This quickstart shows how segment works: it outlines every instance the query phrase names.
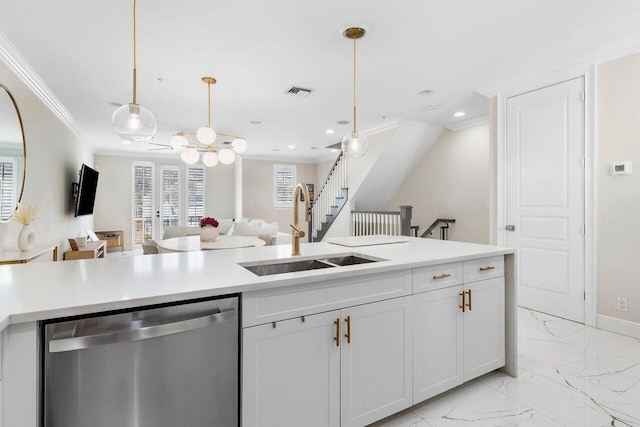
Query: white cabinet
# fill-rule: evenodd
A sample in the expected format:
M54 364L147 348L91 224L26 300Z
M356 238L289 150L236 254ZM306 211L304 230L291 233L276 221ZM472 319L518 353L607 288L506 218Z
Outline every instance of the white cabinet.
M353 426L363 426L409 407L412 403L411 376L411 297L404 297L312 315L276 322L243 329L243 400L242 427Z
M341 427L364 426L407 408L412 405L412 310L410 297L404 297L345 309L341 311L343 322L343 342L341 346Z
M464 320L464 381L468 381L505 365L505 320L504 279L503 277L480 281L465 285L467 290L467 301L468 307L462 316Z
M293 426L338 426L340 418L340 347L335 344L336 327L334 323L340 316L339 310L324 313L298 318L277 322L275 328L271 323L243 329L242 420L242 427Z
M463 290L463 285L419 294L413 296L414 308L414 335L413 398L415 403L425 400L461 384L463 380L463 316L459 307L461 299L460 294Z
M505 365L505 309L504 278L499 262L487 263L488 259L471 261L469 266L465 261L465 273L469 272L471 282L413 295L414 312L413 395L414 404L420 402Z

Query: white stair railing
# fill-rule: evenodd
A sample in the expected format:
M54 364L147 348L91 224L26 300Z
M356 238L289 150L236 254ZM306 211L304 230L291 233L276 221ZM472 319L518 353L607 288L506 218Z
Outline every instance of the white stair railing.
M311 209L312 218L311 231L311 235L314 240L318 238L318 234L322 228L323 223L332 223L334 215L337 215L336 208L342 201L338 202L340 198L345 197L343 189L348 189L347 174L347 163L346 156L341 152L330 170L326 179L313 202Z
M352 236L375 235L401 235L401 223L400 212L368 212L352 211Z

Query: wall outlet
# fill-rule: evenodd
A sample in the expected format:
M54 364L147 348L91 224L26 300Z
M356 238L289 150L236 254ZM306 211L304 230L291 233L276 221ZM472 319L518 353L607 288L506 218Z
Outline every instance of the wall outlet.
M618 311L622 311L626 312L627 310L627 298L623 297L617 297L616 304L616 308Z

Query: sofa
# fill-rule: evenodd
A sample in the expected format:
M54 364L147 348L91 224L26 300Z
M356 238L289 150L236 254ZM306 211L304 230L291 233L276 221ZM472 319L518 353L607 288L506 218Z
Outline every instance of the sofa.
M240 218L236 220L230 219L218 219L219 224L218 229L220 234L250 236L255 236L265 241L267 245L286 244L291 244L291 238L290 233L285 233L279 232L279 226L277 222L267 223L265 220L259 219ZM164 228L163 239L167 239L181 236L198 235L201 229L196 226L170 226Z

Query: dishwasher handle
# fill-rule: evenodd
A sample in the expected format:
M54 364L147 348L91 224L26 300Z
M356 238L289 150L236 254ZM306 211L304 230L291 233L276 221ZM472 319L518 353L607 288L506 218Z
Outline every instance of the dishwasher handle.
M169 335L201 328L233 320L237 318L236 309L232 308L211 315L164 324L123 331L78 337L70 338L54 339L49 342L49 352L54 353L79 350L116 343L137 341Z

